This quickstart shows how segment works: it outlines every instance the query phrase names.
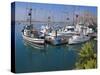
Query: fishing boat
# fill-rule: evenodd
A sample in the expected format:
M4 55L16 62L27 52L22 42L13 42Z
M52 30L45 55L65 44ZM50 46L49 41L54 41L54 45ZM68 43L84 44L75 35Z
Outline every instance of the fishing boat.
M66 37L65 39L64 36L57 34L57 30L56 30L54 31L53 31L46 36L45 38L46 42L51 44L54 45L62 45L67 43Z
M58 31L59 36L60 35L71 36L75 34L76 34L75 27L76 26L70 25L66 26L63 30Z
M84 36L85 35L93 34L94 33L93 29L88 27L88 26L81 22L77 24L76 25L75 31L81 33L79 32L83 32Z
M22 31L22 35L23 39L34 44L40 45L44 45L45 44L45 40L42 38L41 38L39 34L41 33L34 28L33 27L31 20L32 18L32 9L30 9L28 15L30 17L29 21L29 25L24 26Z
M82 23L80 23L76 25L76 29L75 30L77 33L78 34L74 34L70 39L69 37L68 44L76 44L88 41L90 38L87 33L88 27L84 26L84 24Z

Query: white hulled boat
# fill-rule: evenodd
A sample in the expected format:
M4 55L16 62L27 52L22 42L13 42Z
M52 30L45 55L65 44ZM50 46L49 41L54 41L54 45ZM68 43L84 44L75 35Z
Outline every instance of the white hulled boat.
M75 34L76 34L75 27L76 26L69 25L67 26L62 30L58 31L59 36L60 35L71 36Z
M73 35L70 39L69 37L68 44L76 44L88 41L90 38L90 37L86 35L88 35L87 31L89 28L85 26L83 25L85 24L80 23L76 25L76 29L75 30L78 34Z
M39 31L35 30L32 25L31 23L32 13L32 9L30 9L29 14L28 14L30 18L30 24L25 26L24 27L22 31L23 32L22 35L23 39L31 43L39 45L44 45L45 41L44 39L39 36Z
M76 44L88 41L90 38L90 37L83 35L74 35L70 38L69 39L68 44Z

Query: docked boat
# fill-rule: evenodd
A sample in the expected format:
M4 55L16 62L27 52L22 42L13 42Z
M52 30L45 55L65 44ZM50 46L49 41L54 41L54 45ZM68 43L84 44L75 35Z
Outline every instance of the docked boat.
M33 43L35 44L42 45L44 44L44 39L38 38L29 37L24 35L22 35L23 39Z
M54 45L62 45L67 43L67 39L65 38L61 35L57 34L57 31L52 31L52 33L49 33L45 38L46 42L51 44Z
M59 35L72 36L75 34L76 34L75 27L76 26L70 25L66 26L63 30L59 30L58 33Z
M89 28L82 23L78 23L77 25L76 23L75 31L79 34L75 34L70 38L69 39L68 44L76 44L88 41L89 39L90 41L90 36L87 35L91 32L90 31Z
M68 44L76 44L85 42L89 40L91 38L89 36L81 35L75 35L70 38L69 39Z
M89 26L83 25L85 24L81 22L77 24L76 25L75 31L79 33L81 33L81 31L84 35L93 34L94 33L93 29L88 27Z
M24 26L22 31L22 35L23 39L31 43L31 44L44 45L45 44L45 40L42 38L41 38L39 34L41 32L37 31L34 27L33 29L33 25L31 23L32 13L32 9L30 9L29 12L29 14L28 14L30 18L30 22L29 25Z

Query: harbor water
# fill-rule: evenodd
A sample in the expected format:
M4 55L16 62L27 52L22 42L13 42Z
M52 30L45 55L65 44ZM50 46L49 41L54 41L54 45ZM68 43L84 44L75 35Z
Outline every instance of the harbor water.
M54 46L47 44L45 48L41 49L40 49L33 47L26 43L25 42L22 37L22 32L21 32L23 28L24 24L23 23L19 24L16 23L15 28L15 64L16 72L31 72L48 71L63 70L71 70L75 69L75 64L77 60L78 56L78 54L77 54L80 49L82 46L82 44L72 45L67 45L67 44L59 46ZM42 25L34 25L37 29ZM95 43L97 42L95 41L94 41Z

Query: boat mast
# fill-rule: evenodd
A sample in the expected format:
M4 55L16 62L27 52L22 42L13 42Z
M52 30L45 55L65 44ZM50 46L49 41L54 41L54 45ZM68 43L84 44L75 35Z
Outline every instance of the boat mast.
M74 24L74 13L75 11L73 6L73 26Z
M33 28L32 21L32 8L29 9L29 15L28 13L29 17L29 22L30 30L34 29Z
M31 22L32 18L32 8L30 8L29 13L29 18L30 16L29 22L30 20L30 26L32 24L32 20Z
M48 28L50 24L50 21L51 17L49 15L48 20Z

